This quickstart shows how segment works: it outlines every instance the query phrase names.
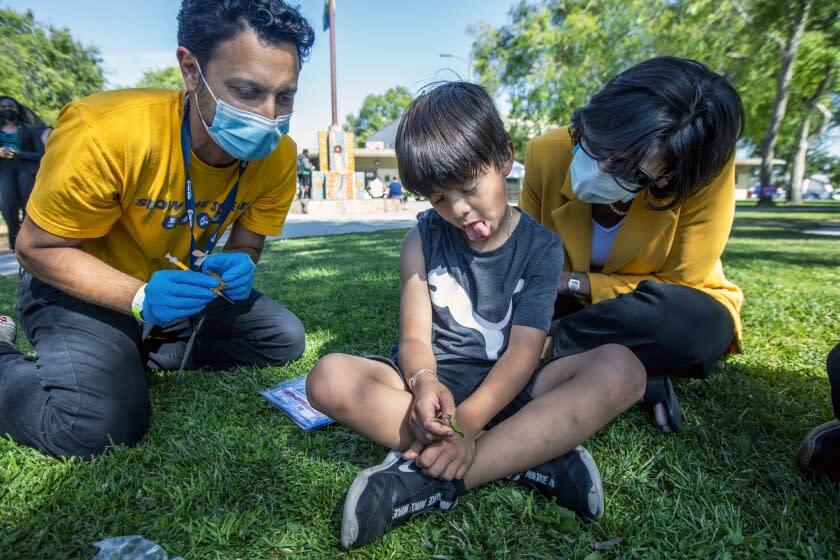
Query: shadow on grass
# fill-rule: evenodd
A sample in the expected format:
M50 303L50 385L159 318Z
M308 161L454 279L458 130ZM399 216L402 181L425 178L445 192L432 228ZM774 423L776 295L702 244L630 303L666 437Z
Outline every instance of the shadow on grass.
M833 267L840 265L840 253L836 252L837 239L830 237L804 233L802 229L815 227L818 222L805 220L754 220L736 219L734 227L723 257L724 262L728 269L737 269L739 261L767 261L800 267L810 268L818 266Z
M753 247L734 247L730 245L725 251L723 259L728 268L733 269L737 267L738 261L762 260L782 264L792 265L805 268L814 267L835 267L840 266L840 258L829 254L821 255L816 255L809 253L782 250L760 249Z

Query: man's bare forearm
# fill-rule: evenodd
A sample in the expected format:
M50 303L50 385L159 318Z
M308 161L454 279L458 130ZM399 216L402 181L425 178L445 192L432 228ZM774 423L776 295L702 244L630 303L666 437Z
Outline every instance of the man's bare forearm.
M58 238L45 232L30 222L24 224L17 245L17 255L22 267L37 278L65 292L85 301L125 313L129 313L133 297L143 282L114 268L86 252L81 246L82 240L73 240Z

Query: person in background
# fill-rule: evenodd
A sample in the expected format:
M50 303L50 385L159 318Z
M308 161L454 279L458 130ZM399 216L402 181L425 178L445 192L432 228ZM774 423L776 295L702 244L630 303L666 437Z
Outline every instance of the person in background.
M18 283L16 313L37 353L35 360L15 349L16 327L7 316L0 331L0 434L58 457L93 457L112 445L136 445L148 430L152 412L146 371L276 365L295 359L304 351L305 337L302 322L282 304L252 288L266 236L279 234L296 191L296 145L287 135L301 67L314 42L314 30L298 11L281 0L183 0L178 15L178 61L187 91L144 89L100 92L62 108L18 238L17 253L23 270ZM229 233L222 251L212 252L227 229Z
M405 194L403 191L403 187L396 175L391 180L388 186L388 198L395 199L399 200L403 209L406 205L406 199Z
M514 148L489 95L479 84L445 83L417 97L404 113L397 131L395 146L400 173L409 189L428 198L433 208L420 214L417 225L404 238L400 256L400 337L388 358L330 354L319 361L308 376L306 393L316 409L392 450L382 463L359 472L346 495L340 541L345 548L364 545L422 512L454 509L458 497L468 490L501 479L528 485L583 517L598 518L604 514L604 498L599 471L593 458L580 444L642 396L645 376L641 364L628 349L610 344L573 356L540 360L563 259L562 242L558 236L507 203L505 178L514 162Z
M840 482L840 342L829 353L826 362L826 368L831 388L831 397L835 418L814 428L804 437L797 454L797 463L802 469L815 474L824 475L835 482Z
M385 193L385 187L384 183L380 177L376 175L373 180L371 180L368 186L368 192L371 198L382 198Z
M44 123L39 129L40 135L41 140L46 149L47 142L49 137L54 129L54 128Z
M311 194L312 184L312 174L314 167L309 157L309 153L308 149L303 149L301 154L298 155L297 162L297 172L299 188L298 193L298 199L300 200L302 213L308 213L307 202L312 198Z
M740 347L742 291L725 277L721 257L733 224L735 208L735 145L744 125L744 110L738 93L726 79L693 60L660 56L637 64L614 77L582 108L574 113L571 126L553 130L528 144L520 207L564 239L566 254L554 311L553 355L569 355L612 342L630 348L643 363L649 376L643 403L663 431L677 431L682 425L682 414L670 377L707 377L720 357Z
M44 151L44 145L34 124L26 121L27 111L13 98L6 96L0 96L0 149L0 211L8 229L9 248L14 252L18 232Z

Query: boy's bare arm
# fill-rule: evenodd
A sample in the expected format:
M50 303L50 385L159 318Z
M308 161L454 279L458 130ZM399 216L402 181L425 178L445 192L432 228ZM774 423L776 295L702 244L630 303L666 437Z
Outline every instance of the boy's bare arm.
M423 256L419 231L415 226L407 235L403 242L400 257L400 277L401 281L400 302L400 366L407 377L422 369L436 370L436 363L432 349L432 310L427 281L425 262Z
M413 434L423 444L451 435L452 429L433 421L440 414L453 414L455 410L454 400L449 390L438 381L436 375L436 362L432 349L432 306L429 294L426 270L419 231L416 227L408 233L403 243L400 260L401 289L399 362L407 382L414 376L414 385L411 389L415 396L409 423ZM432 373L415 374L425 370Z
M483 428L489 421L515 398L527 384L537 367L546 333L539 329L523 326L512 326L509 344L503 355L498 360L480 386L464 401L458 407L456 415L458 422L465 431L475 434Z

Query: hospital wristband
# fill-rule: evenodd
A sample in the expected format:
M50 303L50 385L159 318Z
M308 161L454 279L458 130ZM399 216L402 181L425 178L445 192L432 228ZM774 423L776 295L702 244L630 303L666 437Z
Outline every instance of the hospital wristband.
M419 377L424 374L431 374L437 378L436 373L430 369L426 368L422 368L415 373L409 378L408 383L409 389L413 392Z
M142 313L145 300L145 288L148 284L143 284L138 290L134 296L131 305L131 312L138 322L143 323L145 322Z

